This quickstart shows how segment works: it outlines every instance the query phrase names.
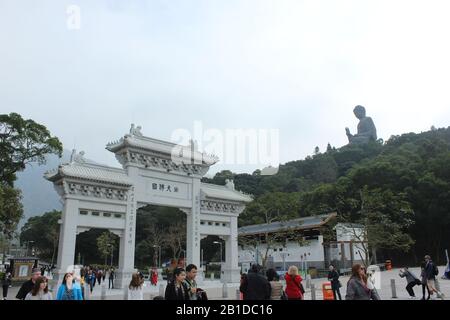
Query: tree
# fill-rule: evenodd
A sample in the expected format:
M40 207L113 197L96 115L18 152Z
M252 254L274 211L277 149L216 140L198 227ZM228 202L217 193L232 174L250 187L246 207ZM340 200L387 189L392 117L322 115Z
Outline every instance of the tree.
M242 236L237 239L244 246L249 246L255 249L261 256L262 266L264 270L267 265L269 254L280 244L284 246L287 238L293 241L297 241L301 245L303 238L298 232L287 224L289 220L298 216L298 194L269 193L261 197L256 201L249 204L244 215L244 219L249 216L253 218L251 222L245 221L250 224L264 224L268 225L274 222L279 222L286 225L281 230L273 232L263 232L256 236ZM261 253L257 249L264 243L264 249Z
M374 189L370 191L367 186L360 191L360 208L354 217L347 215L343 215L343 220L361 225L363 229L362 233L351 227L353 238L360 243L367 259L372 255L372 261L376 259L376 250L381 249L399 250L405 252L409 251L414 242L408 232L409 227L415 222L413 221L414 215L410 205L406 200L406 194L396 194L389 190ZM368 265L369 260L365 261Z
M0 233L5 242L9 242L13 237L16 230L18 224L23 215L23 207L21 203L21 191L8 186L4 186L0 185ZM7 246L3 246L3 252L4 254Z
M265 194L257 198L246 206L246 208L239 218L239 223L241 226L266 223L269 221L282 221L297 217L299 212L299 197L297 193L289 193L275 192Z
M37 255L42 259L51 259L52 265L56 259L56 255L58 247L59 237L59 230L60 226L58 222L61 218L61 211L52 210L54 211L47 212L42 215L29 218L22 228L20 235L20 242L25 243L29 241L34 241L34 247L37 251Z
M170 248L172 252L173 259L179 259L180 255L185 243L186 235L186 229L185 225L179 222L175 223L169 227L165 236L166 242Z
M164 243L164 236L165 230L164 230L160 227L154 224L145 230L148 232L149 236L149 243L153 250L153 266L157 266L160 267L158 264L158 254L162 247Z
M110 256L113 251L113 247L115 242L114 236L111 232L107 231L101 234L97 239L97 244L98 250L100 254L105 260L105 265L107 265L107 260L108 256Z
M27 164L34 162L40 164L44 164L46 160L45 156L49 154L57 154L61 157L63 148L61 143L56 137L52 137L46 127L31 120L24 120L18 113L12 113L8 115L4 114L0 114L0 231L3 235L3 237L10 240L17 227L23 213L23 208L21 202L21 195L20 191L13 188L16 177L16 172L24 170Z
M36 162L43 165L46 161L45 156L49 154L56 154L61 157L63 149L61 142L56 137L52 137L46 127L31 120L24 120L18 113L12 113L8 115L4 114L0 115L0 183L12 187L16 177L16 172L24 170L28 163Z

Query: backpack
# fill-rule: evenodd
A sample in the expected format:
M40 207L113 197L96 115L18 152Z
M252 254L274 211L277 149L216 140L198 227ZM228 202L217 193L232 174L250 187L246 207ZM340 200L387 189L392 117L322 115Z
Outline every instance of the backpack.
M434 263L433 266L433 273L436 277L439 273L439 272L438 268Z

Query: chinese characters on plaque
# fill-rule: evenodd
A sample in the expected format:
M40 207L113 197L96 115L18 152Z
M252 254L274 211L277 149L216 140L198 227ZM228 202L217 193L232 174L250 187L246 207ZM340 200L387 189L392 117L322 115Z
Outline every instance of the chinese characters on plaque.
M167 184L156 183L152 183L152 189L154 190L158 190L162 192L177 193L179 192L179 188L176 186L171 185Z

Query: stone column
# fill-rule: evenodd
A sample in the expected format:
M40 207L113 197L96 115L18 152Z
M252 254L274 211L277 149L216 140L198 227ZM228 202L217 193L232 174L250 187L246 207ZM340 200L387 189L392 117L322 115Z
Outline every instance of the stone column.
M124 232L120 240L119 265L119 269L116 274L117 276L115 284L115 287L122 289L128 286L131 280L131 276L137 270L134 268L135 256L135 242L136 222L137 202L135 196L135 188L133 185L128 192L127 199L127 207L125 227ZM138 174L138 168L129 166L128 168L128 175L136 181Z
M203 277L201 268L200 263L200 242L201 238L200 233L200 212L201 208L200 195L200 179L194 178L192 186L192 210L186 210L187 215L186 246L186 256L187 258L186 265L191 264L195 264L198 268L198 274L197 276L201 282Z
M230 235L226 238L225 251L225 263L223 272L222 281L226 283L240 283L240 270L238 264L238 221L237 217L230 217Z
M58 284L62 282L64 274L73 269L75 254L75 250L77 230L77 221L79 213L79 201L71 198L65 198L61 221L58 251L57 266L57 278Z

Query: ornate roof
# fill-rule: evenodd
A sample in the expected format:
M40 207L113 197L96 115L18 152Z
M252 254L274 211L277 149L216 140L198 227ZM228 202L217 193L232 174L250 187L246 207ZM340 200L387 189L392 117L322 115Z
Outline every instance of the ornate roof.
M196 150L192 151L192 146L184 146L169 142L147 137L136 135L128 134L118 140L108 143L106 149L114 153L120 152L122 149L129 148L138 149L149 152L162 154L167 156L170 158L176 157L176 160L187 162L192 161L191 154L198 164L205 164L209 166L217 163L219 159L215 156L200 152Z
M250 202L253 200L251 196L241 192L225 186L216 185L212 184L205 183L201 183L201 190L207 198L236 201L239 202Z
M70 163L62 164L56 169L46 172L44 176L47 180L54 182L64 177L81 179L93 181L104 182L123 185L130 186L133 184L123 169L109 167L107 166L88 163L82 163L72 162Z
M338 215L335 213L328 214L314 216L301 218L285 221L281 221L275 222L268 224L264 224L252 225L239 228L238 231L239 235L253 235L270 232L279 232L285 230L289 230L293 229L298 230L312 229L320 227L327 223L332 218Z

